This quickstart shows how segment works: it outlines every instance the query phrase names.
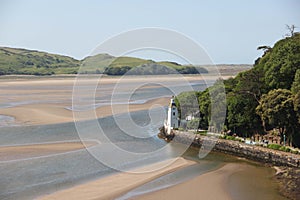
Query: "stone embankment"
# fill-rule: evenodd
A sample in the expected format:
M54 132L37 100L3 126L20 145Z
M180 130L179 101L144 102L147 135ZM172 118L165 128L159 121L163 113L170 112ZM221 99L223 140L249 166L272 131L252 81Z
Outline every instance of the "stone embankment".
M278 182L279 186L279 190L281 194L289 199L294 200L300 199L300 168L299 164L300 160L300 155L275 150L266 148L259 146L251 145L231 140L219 139L218 136L206 136L196 135L192 133L179 131L173 131L171 135L166 135L161 129L159 136L169 142L181 143L199 148L208 151L212 150L226 153L256 161L263 163L274 165L277 172L274 178Z
M174 135L173 142L177 142L181 143L190 144L193 146L210 150L211 149L213 150L231 154L237 156L265 163L268 163L280 166L284 166L300 168L300 155L266 148L261 146L251 145L243 143L236 141L221 139L215 137L207 136L196 135L192 133L185 132L179 131L174 131Z

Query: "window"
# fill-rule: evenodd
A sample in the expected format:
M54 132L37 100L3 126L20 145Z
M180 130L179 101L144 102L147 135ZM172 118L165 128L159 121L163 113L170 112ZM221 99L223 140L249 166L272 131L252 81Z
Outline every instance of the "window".
M173 116L175 116L175 112L173 112Z

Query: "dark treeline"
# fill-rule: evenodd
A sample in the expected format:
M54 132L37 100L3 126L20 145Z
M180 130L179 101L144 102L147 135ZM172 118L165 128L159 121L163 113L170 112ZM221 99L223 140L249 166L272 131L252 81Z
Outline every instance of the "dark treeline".
M294 33L293 35L279 41L275 44L273 48L257 48L265 50L263 56L257 59L252 69L240 73L234 78L224 80L224 84L226 93L226 117L225 124L218 128L225 131L230 130L239 136L244 137L250 137L255 134L265 134L273 130L277 131L283 141L283 136L285 135L289 144L300 147L300 33ZM216 96L212 99L210 98L213 91L217 91L219 87L223 87L222 81L217 81L213 86L201 92L189 92L180 94L177 98L177 103L184 104L194 97L190 96L195 94L199 105L196 110L188 111L187 109L186 113L182 113L182 118L191 113L197 113L197 117L192 121L196 121L200 129L207 129L209 124L211 105L211 100L216 100Z
M197 68L193 66L182 66L181 68L177 68L175 69L168 66L166 66L154 63L149 63L151 64L144 64L140 66L136 67L127 66L113 67L107 67L103 73L109 75L154 75L175 74L193 74L208 73L208 71L204 68L199 67Z

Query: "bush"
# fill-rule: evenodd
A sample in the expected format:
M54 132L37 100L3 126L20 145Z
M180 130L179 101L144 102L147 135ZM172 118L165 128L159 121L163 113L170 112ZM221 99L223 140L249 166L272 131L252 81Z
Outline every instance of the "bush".
M196 119L193 119L187 122L187 128L190 129L198 129L199 127L200 119L198 118L194 118Z
M233 136L226 136L225 139L230 140L234 140L235 142L236 138Z
M206 136L207 135L207 131L203 131L198 133L201 135Z
M299 154L299 151L295 150L291 150L291 153L295 154Z
M279 150L287 152L291 152L291 149L287 147L283 146L279 148Z
M269 144L268 146L267 144L267 148L274 149L274 150L278 150L286 152L290 152L294 153L295 152L288 147L279 145L280 144Z
M268 143L267 148L278 150L280 149L281 145L277 144L269 144Z
M226 139L226 136L225 135L221 135L220 134L219 139Z

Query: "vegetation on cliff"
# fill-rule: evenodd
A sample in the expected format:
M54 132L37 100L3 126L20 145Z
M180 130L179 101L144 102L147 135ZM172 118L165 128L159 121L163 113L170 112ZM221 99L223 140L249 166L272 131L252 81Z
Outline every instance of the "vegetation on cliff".
M223 130L230 130L239 136L244 137L249 137L257 133L264 134L271 130L275 129L279 131L282 141L285 136L288 143L298 147L300 146L300 52L300 33L294 33L293 35L285 38L277 42L273 48L262 48L265 50L264 55L256 60L253 68L249 70L240 73L235 77L224 81L226 93L226 107L227 107L225 124L220 128ZM199 112L198 117L199 119L198 128L207 129L209 123L211 106L211 101L209 97L211 92L219 87L218 80L215 85L201 92L190 93L181 94L177 96L177 104L184 99L194 98L190 95L196 95L200 106L196 108Z

